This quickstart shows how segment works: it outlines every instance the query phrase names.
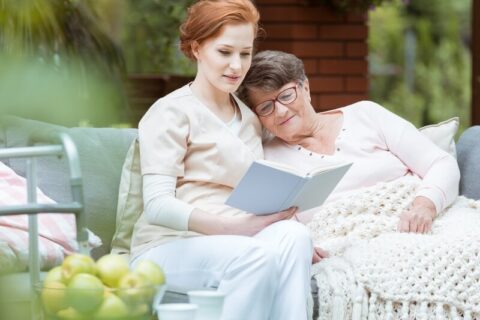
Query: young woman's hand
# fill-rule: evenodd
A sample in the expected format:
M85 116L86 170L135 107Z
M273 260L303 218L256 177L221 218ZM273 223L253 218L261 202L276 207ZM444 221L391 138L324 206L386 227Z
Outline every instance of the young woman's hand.
M296 212L297 208L293 207L283 211L274 214L257 216L253 214L240 215L236 216L222 216L222 220L223 229L221 234L232 234L241 235L252 236L259 232L269 225L282 220L287 220L292 218Z
M233 216L222 216L212 215L195 209L190 216L189 225L189 230L204 234L215 235L239 235L252 236L271 224L278 221L291 219L294 215L297 209L298 208L293 207L286 210L274 214L257 216L253 214L244 214Z
M434 203L426 197L418 196L420 197L416 197L412 204L411 208L401 214L397 229L400 232L428 233L431 229L432 224L434 219L436 215L436 209Z

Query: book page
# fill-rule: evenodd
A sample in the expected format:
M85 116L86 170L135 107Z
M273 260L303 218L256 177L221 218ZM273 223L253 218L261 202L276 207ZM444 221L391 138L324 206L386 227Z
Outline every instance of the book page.
M318 167L313 169L309 171L306 175L307 176L315 176L323 172L329 171L334 169L346 166L349 166L353 163L343 162L341 163L334 164Z
M282 171L284 171L293 174L303 177L307 176L307 172L303 172L289 165L282 163L267 160L263 159L260 159L255 161L259 163Z
M227 205L252 213L259 215L275 213L289 208L286 201L294 198L301 186L307 179L291 173L271 167L271 166L263 164L258 161L254 161L238 184L232 192L226 202Z
M330 167L330 170L324 170L311 177L303 186L297 197L292 204L298 207L299 212L321 205L328 197L348 170L352 164L348 163L338 166Z
M337 184L351 165L351 163L332 166L322 168L316 175L307 177L289 172L292 169L287 166L281 166L281 164L279 169L276 162L273 167L268 161L255 161L252 164L229 196L226 202L227 205L258 215L271 214L287 209L292 206L298 206L300 211L313 207L321 205Z

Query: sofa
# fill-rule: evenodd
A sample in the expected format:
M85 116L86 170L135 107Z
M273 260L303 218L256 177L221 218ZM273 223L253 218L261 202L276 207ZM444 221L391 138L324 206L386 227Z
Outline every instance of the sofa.
M137 129L101 128L69 128L26 119L9 117L2 121L0 129L0 148L26 146L31 135L39 137L46 136L53 131L62 131L68 133L75 143L79 153L83 179L86 219L88 228L101 238L103 244L99 247L92 250L92 257L97 258L110 252L112 238L115 233L118 192L122 169L125 157L131 143L137 134ZM456 143L457 158L461 172L460 193L471 198L480 199L480 126L473 126L464 131ZM51 158L39 159L37 167L38 171L38 185L47 195L58 202L67 201L71 196L67 187L67 166L65 159ZM23 289L15 293L15 297L11 297L11 304L18 304L17 310L29 310L21 306L29 301L28 273L19 273L0 277L0 286L7 287L13 285ZM25 176L25 165L22 160L11 159L4 162L20 175ZM176 292L167 292L164 301L186 301L186 295ZM315 293L315 286L311 288ZM23 319L20 315L16 319Z

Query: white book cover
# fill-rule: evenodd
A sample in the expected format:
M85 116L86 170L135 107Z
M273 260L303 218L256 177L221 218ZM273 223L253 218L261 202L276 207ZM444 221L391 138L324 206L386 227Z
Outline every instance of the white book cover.
M258 215L262 215L274 213L285 210L293 206L298 207L298 212L322 205L327 198L348 170L353 163L343 163L332 166L319 167L309 172L298 172L293 168L283 164L271 162L266 160L256 160L249 168L238 184L232 192L226 202L227 205Z

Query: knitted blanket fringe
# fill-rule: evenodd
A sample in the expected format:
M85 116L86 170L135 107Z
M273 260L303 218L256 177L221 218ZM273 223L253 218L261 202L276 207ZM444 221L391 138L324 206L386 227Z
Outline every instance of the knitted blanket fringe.
M431 233L427 234L400 233L396 232L399 216L411 203L420 184L419 178L409 176L387 183L381 183L318 208L308 226L315 244L329 251L332 257L314 265L312 271L318 285L319 319L480 319L480 202L460 197L434 220Z

